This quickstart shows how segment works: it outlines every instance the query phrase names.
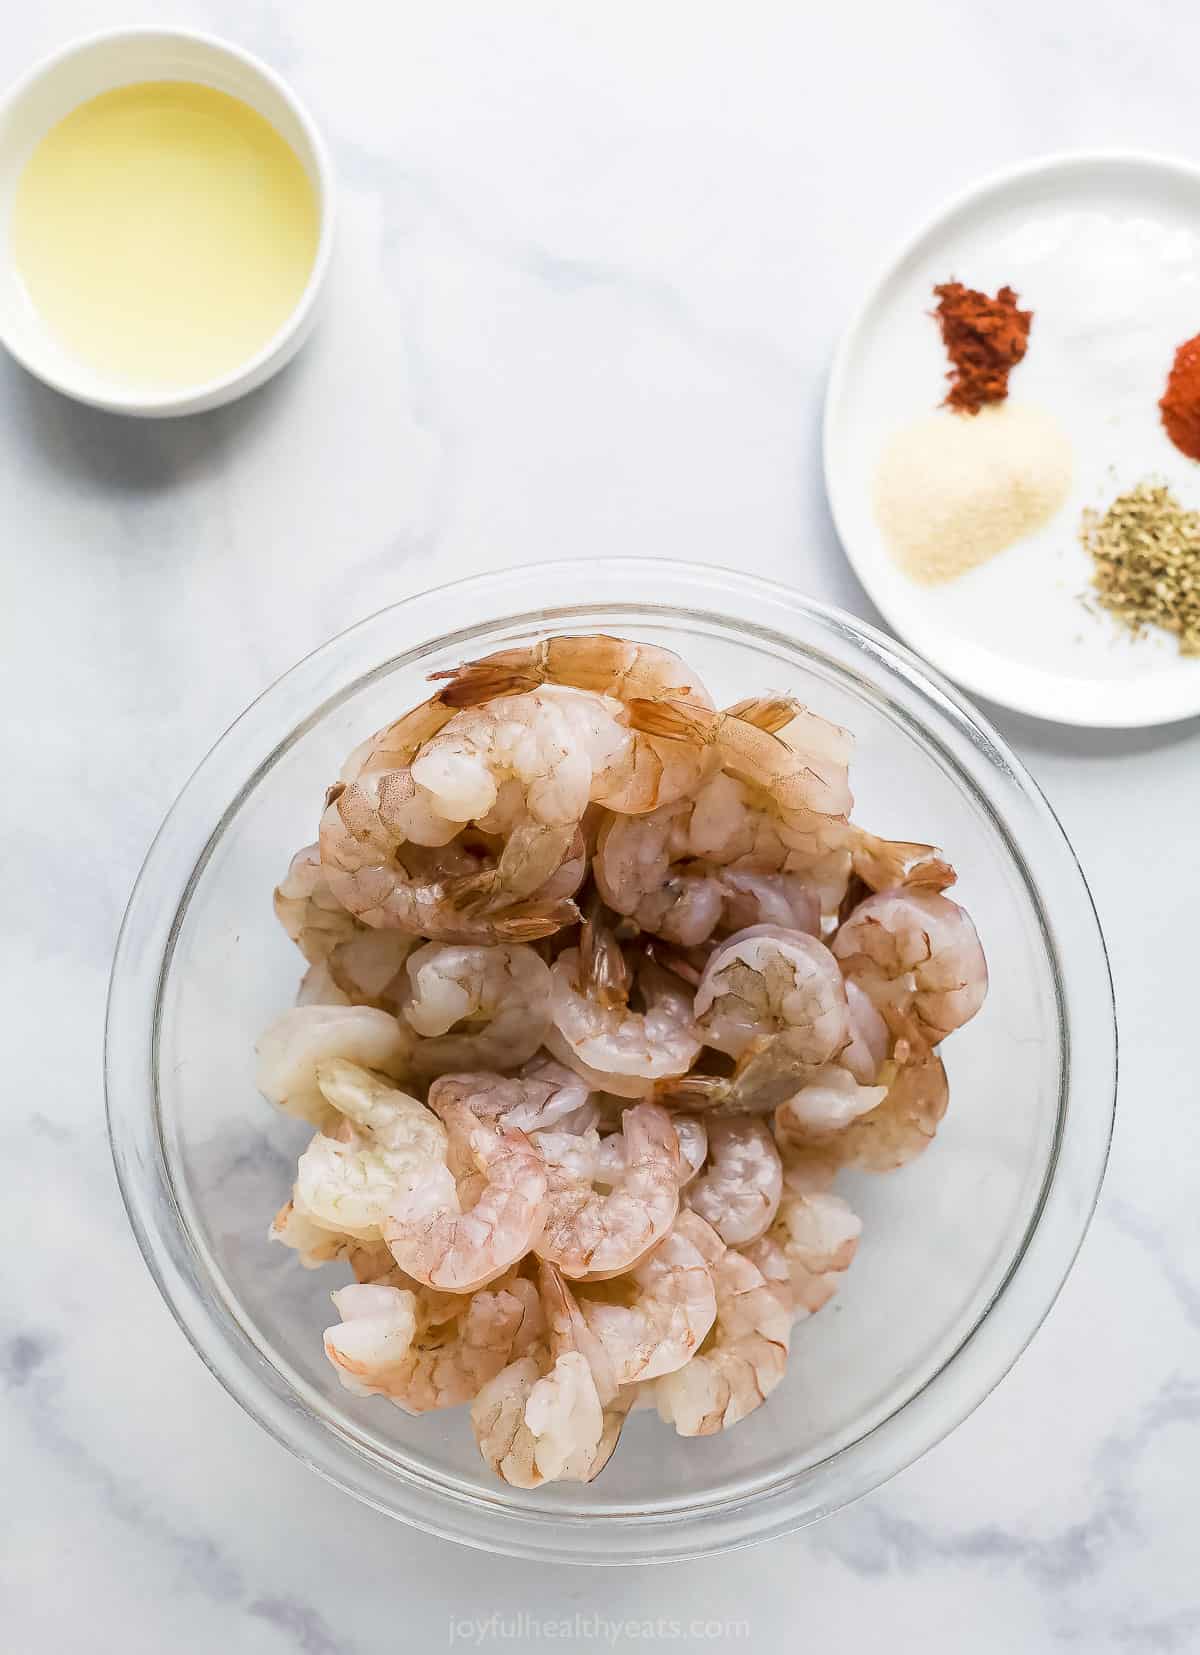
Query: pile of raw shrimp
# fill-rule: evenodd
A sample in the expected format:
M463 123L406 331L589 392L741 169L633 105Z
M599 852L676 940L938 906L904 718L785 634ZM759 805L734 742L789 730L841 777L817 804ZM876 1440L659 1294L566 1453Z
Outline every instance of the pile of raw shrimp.
M832 1187L840 1169L892 1170L926 1149L949 1102L936 1046L981 1007L987 967L970 917L943 893L955 873L932 846L880 840L850 822L850 735L790 699L765 696L718 711L693 672L669 651L604 636L556 637L437 674L438 693L355 749L327 794L317 842L298 852L274 897L278 916L308 963L297 1002L260 1040L258 1082L266 1098L317 1128L271 1233L310 1266L341 1259L357 1280L331 1294L341 1321L324 1332L324 1350L346 1388L417 1412L465 1404L485 1463L511 1486L593 1478L609 1459L631 1407L648 1403L683 1436L715 1433L754 1412L782 1380L795 1327L826 1304L855 1253L861 1223Z

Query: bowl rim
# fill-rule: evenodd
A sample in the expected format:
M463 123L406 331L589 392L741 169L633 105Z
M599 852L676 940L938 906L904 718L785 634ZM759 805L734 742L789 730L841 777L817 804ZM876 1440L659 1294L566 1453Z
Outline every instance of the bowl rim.
M1050 1310L1082 1243L1102 1182L1114 1120L1117 1052L1111 974L1095 907L1067 836L1035 782L983 717L912 654L855 617L775 583L711 565L633 558L537 563L466 578L413 595L370 615L307 655L259 696L209 750L163 820L133 889L116 947L109 992L105 1039L106 1103L114 1164L127 1214L148 1268L180 1327L212 1374L268 1433L326 1479L381 1510L439 1536L510 1555L567 1562L620 1564L682 1560L771 1538L815 1521L877 1487L939 1441L976 1407L1008 1371ZM620 610L622 588L631 623L649 611L702 618L743 638L756 633L798 646L768 620L807 619L843 642L857 664L917 694L921 712L908 715L928 740L950 732L1037 839L1037 881L1009 826L957 759L946 755L984 803L1030 889L1057 989L1062 1067L1058 1129L1039 1199L1017 1253L974 1326L914 1395L821 1461L766 1487L681 1509L570 1514L509 1505L453 1482L386 1462L337 1423L310 1410L203 1274L203 1263L175 1194L163 1152L156 1067L162 985L192 890L228 819L278 755L356 685L477 631L570 617L576 630L589 614ZM302 681L307 717L277 716ZM1057 967L1069 931L1071 979ZM630 600L629 593L650 587L653 600ZM477 627L461 623L473 610L485 617ZM229 765L241 779L229 800ZM1088 1040L1071 1041L1073 1028L1087 1029ZM809 1485L820 1474L820 1499Z
M288 361L311 327L330 264L337 220L337 193L333 164L326 141L302 98L282 76L253 52L216 34L180 25L140 24L101 28L73 38L40 57L0 94L0 124L37 85L57 74L67 63L100 47L163 40L199 46L214 56L229 59L263 80L295 118L311 154L319 215L318 241L308 279L293 308L268 339L238 366L208 380L159 390L135 386L88 390L14 341L0 322L0 343L25 370L51 388L81 404L132 417L169 417L204 411L228 403L259 387Z

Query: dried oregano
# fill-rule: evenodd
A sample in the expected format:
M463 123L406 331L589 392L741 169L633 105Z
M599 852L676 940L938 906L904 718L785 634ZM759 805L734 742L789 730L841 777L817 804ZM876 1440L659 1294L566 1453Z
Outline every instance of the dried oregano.
M1081 530L1082 543L1096 564L1092 583L1100 604L1139 635L1152 625L1177 634L1182 655L1200 655L1200 512L1184 510L1166 487L1145 481L1114 501L1105 513L1085 510Z

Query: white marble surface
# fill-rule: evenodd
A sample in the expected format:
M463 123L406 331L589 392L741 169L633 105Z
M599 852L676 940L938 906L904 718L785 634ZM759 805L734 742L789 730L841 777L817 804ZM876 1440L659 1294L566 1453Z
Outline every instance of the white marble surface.
M835 336L875 263L918 215L986 169L1060 146L1121 143L1188 154L1195 142L1200 13L1168 0L986 0L954 10L933 0L845 0L832 7L672 3L429 5L313 0L173 0L142 11L227 32L294 78L326 128L344 188L341 233L327 322L295 367L248 404L171 426L124 423L73 407L0 362L6 889L3 959L9 1138L0 1168L9 1241L0 1350L5 1399L1 1637L6 1652L351 1655L448 1646L450 1618L518 1614L584 1617L577 1649L610 1647L586 1617L749 1619L740 1648L910 1652L1184 1652L1200 1648L1194 1505L1200 1399L1194 924L1200 728L1108 738L998 718L1050 794L1090 876L1113 953L1124 1053L1122 1111L1101 1211L1059 1306L1014 1373L955 1436L883 1491L813 1531L739 1556L658 1572L549 1571L448 1547L393 1524L318 1481L267 1439L205 1373L159 1301L124 1222L103 1133L99 1048L108 960L128 890L157 822L204 749L255 693L330 632L434 579L546 556L644 551L741 565L870 614L834 540L821 494L817 437L824 376ZM6 77L75 32L128 19L114 0L50 0L5 10L0 69Z

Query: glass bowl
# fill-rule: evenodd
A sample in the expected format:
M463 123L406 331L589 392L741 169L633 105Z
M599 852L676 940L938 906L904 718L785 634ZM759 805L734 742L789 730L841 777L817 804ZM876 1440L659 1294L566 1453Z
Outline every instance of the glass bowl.
M377 1508L445 1537L513 1555L609 1564L688 1558L774 1536L836 1510L911 1462L967 1415L1006 1372L1050 1308L1081 1241L1101 1183L1114 1114L1115 1032L1111 985L1101 933L1083 876L1051 809L1009 749L971 708L905 651L858 621L778 586L712 567L616 559L508 570L425 593L375 615L318 650L267 691L220 740L185 788L154 842L130 902L113 967L107 1034L108 1109L115 1164L133 1227L155 1280L203 1361L253 1417L315 1470ZM425 696L428 672L553 633L594 631L653 641L682 653L720 703L767 690L790 692L856 734L855 817L881 835L939 843L960 871L958 895L975 918L989 958L992 988L982 1013L945 1047L951 1109L931 1150L900 1173L846 1177L843 1191L864 1221L862 1244L837 1300L796 1329L787 1378L760 1410L715 1438L682 1440L650 1411L635 1413L599 1481L521 1492L497 1484L481 1464L463 1409L411 1418L381 1399L357 1399L341 1387L321 1348L342 1266L307 1273L266 1231L287 1194L307 1128L268 1107L253 1088L253 1046L260 1031L292 1001L302 965L272 915L271 893L293 850L313 839L324 788L359 739Z

